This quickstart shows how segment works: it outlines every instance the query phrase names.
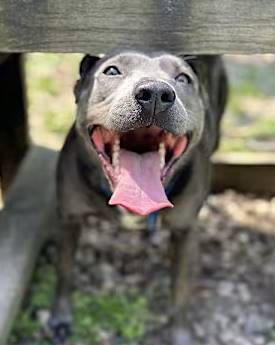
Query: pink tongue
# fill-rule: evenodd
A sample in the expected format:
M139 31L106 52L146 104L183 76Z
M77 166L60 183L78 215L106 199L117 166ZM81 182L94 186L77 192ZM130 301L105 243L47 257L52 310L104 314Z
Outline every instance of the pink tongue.
M120 172L119 179L109 203L111 205L119 205L123 206L131 211L140 215L147 215L162 208L173 207L173 205L168 200L161 182L159 152L150 152L142 154L138 154L133 152L121 149L120 152Z

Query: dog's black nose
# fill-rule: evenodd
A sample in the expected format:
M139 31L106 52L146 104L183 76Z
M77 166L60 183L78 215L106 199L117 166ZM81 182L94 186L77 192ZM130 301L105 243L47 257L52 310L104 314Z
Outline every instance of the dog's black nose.
M143 108L145 110L152 114L152 113L157 114L164 111L168 110L173 104L175 100L176 96L174 91L172 87L168 84L164 82L152 81L148 81L138 85L135 90L135 97L138 102Z

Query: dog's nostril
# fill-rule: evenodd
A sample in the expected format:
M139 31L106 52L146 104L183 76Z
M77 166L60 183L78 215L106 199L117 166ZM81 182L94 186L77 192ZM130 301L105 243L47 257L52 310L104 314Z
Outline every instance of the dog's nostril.
M152 95L150 91L146 89L141 89L141 91L140 89L136 95L137 100L147 102L151 100Z
M164 103L170 103L174 102L175 98L175 93L172 89L171 91L166 91L163 93L162 93L161 97L161 101Z

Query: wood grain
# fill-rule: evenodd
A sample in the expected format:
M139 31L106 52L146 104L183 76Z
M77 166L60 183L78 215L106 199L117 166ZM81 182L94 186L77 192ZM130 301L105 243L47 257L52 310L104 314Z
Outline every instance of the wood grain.
M37 51L60 52L78 52L98 54L116 47L161 49L179 53L275 53L275 0L149 0L143 1L135 0L0 0L0 52L26 52Z
M244 164L228 162L216 162L213 164L212 175L212 184L211 191L215 193L220 193L227 189L232 189L241 193L246 193L258 195L270 196L275 196L275 163L244 163Z

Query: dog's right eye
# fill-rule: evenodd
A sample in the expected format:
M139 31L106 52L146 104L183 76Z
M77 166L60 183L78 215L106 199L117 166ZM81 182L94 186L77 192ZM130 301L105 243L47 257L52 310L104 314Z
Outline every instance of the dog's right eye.
M103 72L105 75L112 76L121 75L121 73L116 66L110 66L106 68Z
M191 77L184 73L182 73L180 74L176 77L176 81L177 81L185 85L191 84L192 82Z

